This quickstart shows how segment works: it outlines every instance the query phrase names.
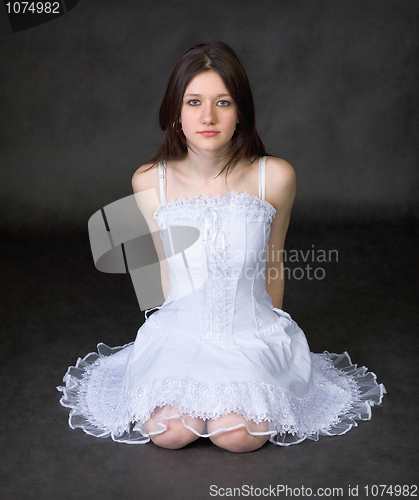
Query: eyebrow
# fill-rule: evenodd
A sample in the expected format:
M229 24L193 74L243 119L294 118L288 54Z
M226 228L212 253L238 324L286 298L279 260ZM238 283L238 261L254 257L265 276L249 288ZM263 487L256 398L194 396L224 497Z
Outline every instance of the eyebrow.
M202 95L201 94L191 93L187 93L189 94L185 94L184 97L189 96L193 96L202 97ZM217 98L225 96L227 96L231 97L230 94L226 93L221 93L223 94L219 94L215 97Z

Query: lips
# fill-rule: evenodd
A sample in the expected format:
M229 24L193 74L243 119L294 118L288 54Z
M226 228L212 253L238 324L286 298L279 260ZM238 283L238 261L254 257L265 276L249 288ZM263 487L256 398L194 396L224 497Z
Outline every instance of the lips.
M206 131L199 132L199 134L205 137L212 137L218 134L220 132L216 132L211 130L204 130Z

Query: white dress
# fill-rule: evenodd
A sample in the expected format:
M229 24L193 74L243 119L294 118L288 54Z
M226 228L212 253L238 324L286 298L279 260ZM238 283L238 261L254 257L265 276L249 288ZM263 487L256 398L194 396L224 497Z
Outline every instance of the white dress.
M155 408L171 405L184 414L208 421L233 412L255 423L266 422L264 434L269 435L272 443L283 446L299 443L307 438L317 440L319 435L341 435L357 425L356 420L370 420L371 406L381 403L386 388L376 382L375 374L353 364L348 354L311 353L305 335L288 313L274 307L265 287L265 254L276 209L264 199L265 177L265 158L259 159L259 197L233 191L223 196L215 195L165 201L165 164L159 164L161 204L153 216L161 229L185 225L200 229L201 252L189 256L189 283L185 283L185 266L170 263L170 294L159 310L150 316L139 330L135 341L125 346L112 348L99 343L97 353L91 353L69 368L64 378L65 386L57 388L64 393L60 401L63 406L71 408L69 424L97 437L111 437L115 441L127 443L146 443L151 440L143 425ZM178 290L189 285L192 291L174 296L172 290ZM163 411L158 424L164 433L167 420ZM204 270L206 278L201 286L192 287ZM206 428L198 435L205 437L210 436ZM247 426L248 433L257 434Z

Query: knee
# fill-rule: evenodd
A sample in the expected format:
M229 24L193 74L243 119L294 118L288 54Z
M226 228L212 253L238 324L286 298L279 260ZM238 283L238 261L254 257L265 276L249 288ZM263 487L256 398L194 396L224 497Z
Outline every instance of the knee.
M167 420L166 424L167 426L165 431L159 434L150 435L150 439L157 445L164 448L173 449L179 449L189 444L199 438L199 435L184 426L184 422L177 418ZM198 420L193 428L199 432L201 427Z
M150 438L153 443L160 447L170 449L178 449L182 448L198 437L194 435L192 436L189 434L185 436L185 433L174 430L167 430L160 434L150 435Z
M263 435L257 436L249 434L245 426L231 431L225 431L214 435L210 437L211 441L217 446L227 450L228 451L236 453L243 453L257 450L259 448L269 439L269 436L265 436Z

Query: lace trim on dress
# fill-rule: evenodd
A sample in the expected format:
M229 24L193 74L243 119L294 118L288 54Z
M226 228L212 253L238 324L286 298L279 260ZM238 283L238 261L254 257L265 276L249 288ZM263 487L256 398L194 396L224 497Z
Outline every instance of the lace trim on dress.
M213 195L200 195L193 197L186 198L182 196L176 199L171 199L164 204L160 205L153 215L160 228L165 228L166 225L182 223L191 219L198 218L202 212L202 207L208 206L213 207L222 208L226 211L225 216L240 217L254 217L265 216L267 220L271 223L276 213L276 209L268 202L246 192L238 193L234 190L224 195L215 194Z
M177 408L181 413L175 416L182 419L182 414L201 419L214 419L233 412L254 423L268 422L268 430L262 433L271 435L270 442L284 446L298 443L307 438L317 440L320 435L337 435L345 433L356 424L356 420L369 420L371 416L371 406L381 403L385 388L377 383L375 374L353 364L346 352L340 355L326 352L322 354L312 354L313 367L318 379L310 395L300 398L269 383L249 382L222 384L211 386L191 380L168 379L158 380L141 385L132 394L124 395L125 365L133 344L113 349L99 343L98 353L90 353L83 360L79 358L75 367L70 367L64 378L67 386L56 388L64 393L60 401L62 405L71 408L69 423L72 428L81 427L86 433L101 437L111 436L114 440L129 443L143 443L149 441L148 435L142 427L156 407L169 405ZM198 434L208 438L211 434ZM249 433L253 433L246 424Z

